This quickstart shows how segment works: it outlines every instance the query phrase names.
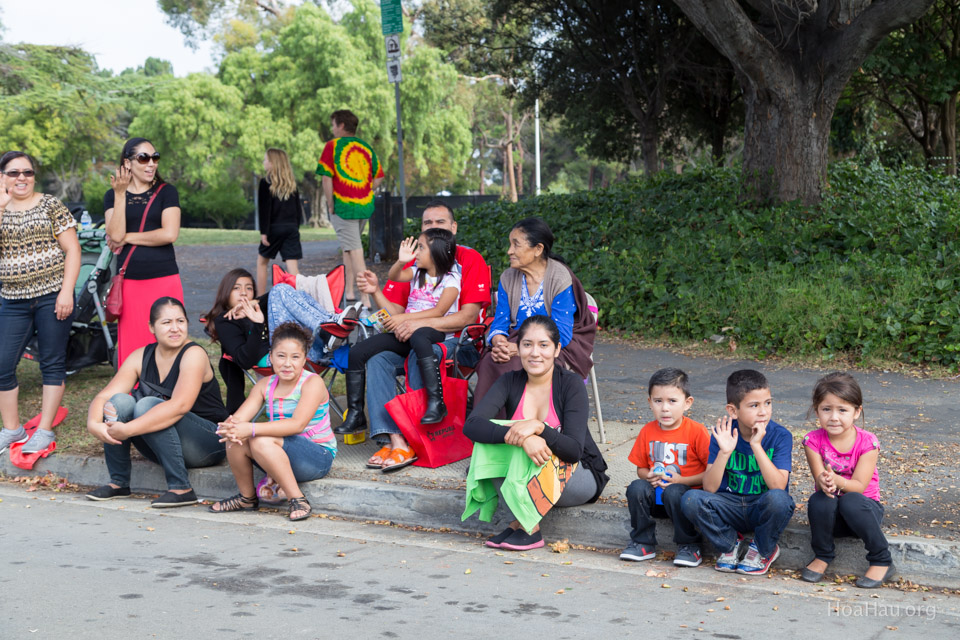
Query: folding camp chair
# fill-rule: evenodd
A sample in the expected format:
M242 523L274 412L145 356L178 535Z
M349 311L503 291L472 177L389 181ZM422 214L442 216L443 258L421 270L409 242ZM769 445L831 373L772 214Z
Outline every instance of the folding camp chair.
M344 302L345 282L345 266L341 263L329 271L326 276L327 283L334 305L334 311L340 314ZM326 357L317 362L308 361L305 366L307 370L320 375L329 389L331 389L339 372L333 364L332 357ZM355 320L345 320L343 325L332 323L323 323L321 328L336 336L346 338L359 323ZM244 370L244 374L252 384L256 384L259 375L261 377L273 374L272 367L254 367L249 370ZM330 394L330 405L342 421L343 409L334 397ZM278 266L274 264L274 283L280 280L277 273ZM209 319L201 316L200 320L205 326ZM229 361L233 360L229 355L223 354L224 358ZM280 270L279 276L286 276L285 272ZM333 354L324 354L330 356Z

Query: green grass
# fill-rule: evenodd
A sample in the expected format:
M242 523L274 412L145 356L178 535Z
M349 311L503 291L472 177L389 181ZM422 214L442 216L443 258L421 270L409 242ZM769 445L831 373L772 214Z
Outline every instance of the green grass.
M249 245L259 243L260 233L254 230L196 228L181 228L176 246L196 246ZM315 241L336 240L334 229L325 229L304 226L300 228L301 241L306 242Z
M115 369L105 364L84 369L67 378L62 405L69 409L68 417L56 428L58 452L81 455L102 455L102 443L91 435L86 428L87 411L91 400L103 389L113 376ZM36 362L23 359L18 366L17 373L20 391L19 398L19 416L22 424L40 412L40 399L41 379L39 367ZM211 345L207 340L198 340L200 344L206 348L215 372L220 355L220 345ZM345 384L343 376L338 376L331 392L333 396L345 394ZM217 372L217 378L221 385L222 396L226 398L226 390ZM248 393L251 387L248 382Z

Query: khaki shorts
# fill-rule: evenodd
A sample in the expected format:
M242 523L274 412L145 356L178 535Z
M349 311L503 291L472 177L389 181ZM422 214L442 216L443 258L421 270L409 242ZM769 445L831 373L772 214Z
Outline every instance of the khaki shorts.
M337 237L343 251L362 250L361 234L367 221L366 219L344 219L334 213L330 218Z

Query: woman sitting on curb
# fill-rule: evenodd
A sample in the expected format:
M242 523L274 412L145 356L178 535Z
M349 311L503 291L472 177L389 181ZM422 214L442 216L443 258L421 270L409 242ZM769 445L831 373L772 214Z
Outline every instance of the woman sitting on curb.
M518 331L519 359L523 369L504 374L477 405L466 422L463 433L476 443L471 461L467 482L467 507L464 519L480 508L481 519L489 520L496 506L496 494L487 482L501 480L500 491L515 519L503 532L487 540L486 546L521 551L544 546L538 520L553 506L566 507L596 502L609 479L605 472L607 466L588 429L588 399L582 377L555 364L561 350L559 330L551 318L536 314L523 322ZM504 409L510 421L494 420Z
M320 376L304 370L312 333L295 323L285 323L275 329L270 355L275 374L260 380L242 406L219 425L217 432L227 444L227 457L239 490L235 496L219 501L210 506L211 512L251 511L259 508L259 500L255 491L253 471L254 464L266 471L279 485L289 502L289 518L294 521L307 518L313 509L299 488L299 483L323 478L329 471L337 451L336 440L330 425L328 392ZM265 401L267 403L269 422L251 423Z
M131 471L130 448L131 443L149 460L163 466L169 490L151 503L153 507L174 507L197 503L197 498L189 483L187 469L215 465L224 459L225 451L216 433L217 423L227 417L219 386L205 349L188 339L188 320L182 303L174 297L162 297L154 302L149 312L149 327L158 342L136 349L123 363L115 376L90 404L87 425L89 432L103 442L110 482L85 496L94 501L129 496Z

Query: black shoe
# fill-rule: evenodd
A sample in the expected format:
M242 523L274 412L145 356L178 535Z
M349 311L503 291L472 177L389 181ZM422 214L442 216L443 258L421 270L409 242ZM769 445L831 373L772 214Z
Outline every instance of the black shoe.
M876 580L864 577L861 577L856 580L855 585L860 588L871 589L880 588L884 582L893 579L896 573L896 568L892 563L888 568L884 576L881 580Z
M115 488L108 484L102 486L87 493L85 497L88 499L96 501L103 501L118 498L131 497L131 491L129 487L125 487Z
M353 370L348 369L345 373L347 404L347 409L343 423L333 429L335 434L342 435L363 432L366 428L367 424L364 412L365 378L365 369Z
M485 546L492 548L500 548L502 543L515 533L516 530L511 527L507 527L504 531L487 539Z
M531 534L526 533L523 529L518 529L505 540L501 544L500 548L506 550L521 551L525 551L543 547L545 543L539 530Z
M192 489L183 494L179 494L172 491L167 492L151 502L152 508L168 508L184 506L195 504L199 501L195 493Z
M425 412L421 420L421 424L435 424L441 422L448 413L444 403L441 375L437 358L433 356L417 359L418 365L427 395L427 403Z
M801 579L807 582L813 583L817 583L823 580L824 572L816 572L806 567L801 570Z

